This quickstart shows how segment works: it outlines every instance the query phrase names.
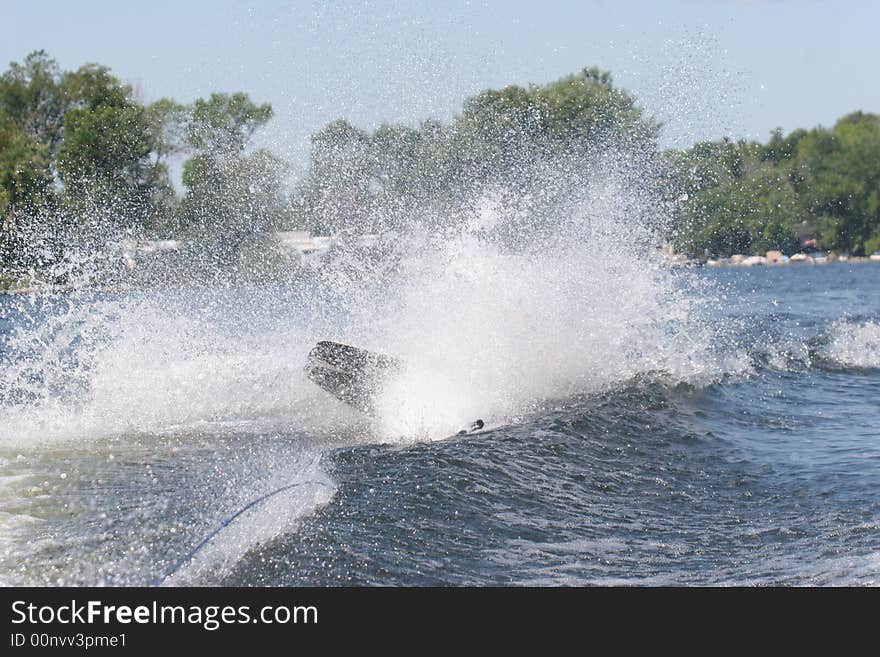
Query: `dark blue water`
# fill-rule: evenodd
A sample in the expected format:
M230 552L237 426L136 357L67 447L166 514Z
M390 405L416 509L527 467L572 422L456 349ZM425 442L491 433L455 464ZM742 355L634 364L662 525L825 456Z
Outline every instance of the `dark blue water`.
M396 445L379 444L344 416L333 439L294 418L256 430L252 424L168 432L142 419L142 431L117 427L85 446L69 439L40 446L13 438L1 444L3 493L0 505L7 527L2 580L13 583L152 584L222 519L250 500L294 480L303 485L242 516L195 559L184 583L235 585L453 585L716 584L875 585L880 581L880 265L860 264L723 269L680 274L707 280L718 298L706 319L716 329L715 347L741 364L708 384L686 383L652 371L601 391L551 402L521 421L478 435ZM241 404L259 405L268 393L259 390Z

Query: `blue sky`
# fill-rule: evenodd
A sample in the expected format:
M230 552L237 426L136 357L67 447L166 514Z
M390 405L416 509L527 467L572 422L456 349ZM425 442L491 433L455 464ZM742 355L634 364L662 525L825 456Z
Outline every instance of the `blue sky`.
M507 1L433 2L310 2L270 0L94 1L0 0L0 64L23 59L32 50L44 48L67 70L91 61L109 65L118 76L136 86L146 102L166 95L185 102L215 91L247 91L255 100L272 103L277 115L261 140L297 162L308 152L308 135L340 115L366 127L390 120L411 122L430 117L449 119L466 96L488 87L550 81L589 65L611 71L617 84L635 93L644 107L665 122L664 143L679 146L727 135L765 140L772 129L828 125L853 110L880 112L880 2L843 0L837 2L720 0L536 2Z

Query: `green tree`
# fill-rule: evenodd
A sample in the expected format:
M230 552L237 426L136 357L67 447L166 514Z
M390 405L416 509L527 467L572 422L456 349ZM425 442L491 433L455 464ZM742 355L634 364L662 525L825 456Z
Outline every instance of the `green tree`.
M24 131L0 111L0 266L5 267L24 265L26 258L26 246L21 224L51 202L51 189L52 179L46 147Z
M826 233L830 242L829 246L861 255L870 252L867 243L880 228L880 116L856 112L840 119L832 130L815 129L800 140L797 147L798 183L804 197L804 205L812 216L821 217L831 224Z
M89 63L73 71L64 71L43 51L36 51L0 75L0 208L3 256L39 250L44 253L82 243L83 239L103 244L123 231L132 236L189 236L198 239L218 261L233 262L240 245L252 237L270 230L290 212L284 189L285 165L267 151L247 152L251 138L272 116L271 105L254 103L246 94L214 94L188 107L165 98L145 106L133 96L131 87L115 77L108 67ZM179 202L171 181L169 163L185 153L191 156L184 166L185 199Z
M808 134L806 130L802 129L797 129L788 135L784 135L780 127L771 132L771 137L761 153L761 159L772 161L777 164L794 159L797 154L797 147L799 142Z
M418 210L432 222L438 217L462 216L461 209L484 189L515 188L525 197L531 190L549 198L544 180L534 174L542 165L567 166L569 173L580 176L590 157L610 150L651 155L659 125L645 116L631 95L614 87L610 75L593 68L546 85L509 86L499 90L487 90L465 100L461 114L447 125L428 120L417 127L384 124L372 132L362 130L341 119L330 124L312 137L312 153L307 177L298 187L295 203L301 223L322 231L371 232L413 221Z
M654 119L646 117L643 110L637 105L635 97L623 90L614 87L611 74L592 67L541 87L532 87L531 94L536 98L538 106L544 106L543 117L545 130L562 149L588 150L598 147L619 147L651 148L661 126Z
M381 179L378 164L371 156L371 136L365 131L357 128L342 118L327 125L311 138L312 152L309 169L305 180L301 186L298 201L299 216L318 232L336 232L356 226L365 226L368 222L372 204L371 181Z
M29 54L22 63L12 62L0 78L0 110L26 134L39 143L47 146L50 154L61 140L63 120L68 104L63 87L61 72L56 62L47 55L45 51L39 50Z
M52 180L46 148L31 136L20 130L16 124L0 112L0 213L4 214L8 211L22 207L44 197L50 189Z
M76 109L69 112L65 121L65 137L58 154L58 167L61 178L69 188L105 181L112 192L121 192L129 188L137 188L145 184L146 173L153 144L143 108L134 106L124 107L100 106L93 109Z
M174 123L182 121L182 107L165 99L145 108L132 97L131 87L121 82L104 66L89 64L62 76L61 88L68 103L63 125L63 138L57 149L56 164L60 180L64 183L64 199L69 212L92 220L96 208L112 209L110 220L114 225L104 227L112 231L126 229L155 232L166 222L174 204L174 193L165 159L179 148L179 127L175 133Z
M153 219L149 228L156 234L172 235L174 228L174 214L177 210L178 199L170 174L169 163L171 159L186 152L187 145L186 136L190 120L191 108L164 97L152 103L145 108L147 122L152 144L151 161L145 176L151 195L151 204L154 210Z
M202 254L215 265L228 269L236 267L241 250L273 228L288 211L286 199L282 191L283 163L264 149L246 155L248 142L257 130L268 122L273 115L270 104L257 105L244 93L230 94L212 94L208 100L200 99L194 103L186 131L187 145L194 155L184 163L183 180L186 192L179 214L181 228L197 237L202 246Z
M143 228L153 213L151 202L153 177L150 156L153 146L153 141L143 108L138 106L99 106L95 108L80 108L69 111L65 119L65 135L58 152L57 166L60 177L65 186L64 199L72 212L90 214L95 206L114 209L116 228Z
M168 158L183 153L186 148L191 109L166 97L152 103L146 107L146 117L153 140L153 152L156 164L161 164L166 162Z
M93 110L103 107L126 107L133 104L131 87L120 82L116 77L112 75L109 68L98 64L91 63L82 66L75 71L64 73L61 82L61 91L68 104L67 109L86 109Z
M200 153L218 159L235 156L242 152L253 134L272 118L273 112L270 104L257 105L244 93L224 94L214 93L207 99L199 99L194 103L187 137L190 146Z
M687 152L674 154L668 159L677 170L672 183L683 199L677 207L677 230L674 240L680 249L697 256L729 256L735 253L763 253L771 249L791 252L798 247L794 226L801 218L800 202L787 165L789 157L767 157L767 148L753 142L724 140L714 142L698 143ZM773 154L781 151L771 146Z

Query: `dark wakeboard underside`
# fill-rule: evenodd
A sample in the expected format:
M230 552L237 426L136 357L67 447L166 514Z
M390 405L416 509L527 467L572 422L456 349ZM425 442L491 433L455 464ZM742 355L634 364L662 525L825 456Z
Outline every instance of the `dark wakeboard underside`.
M389 378L401 370L401 362L394 358L355 347L330 341L321 341L309 352L305 372L308 378L324 390L340 400L369 415L373 415L375 398ZM482 432L485 427L483 420L477 419L456 435L468 435Z
M373 401L375 396L389 377L400 369L399 362L395 358L347 345L330 341L320 341L309 353L305 371L309 379L326 391L342 401L365 413L371 414L373 410Z

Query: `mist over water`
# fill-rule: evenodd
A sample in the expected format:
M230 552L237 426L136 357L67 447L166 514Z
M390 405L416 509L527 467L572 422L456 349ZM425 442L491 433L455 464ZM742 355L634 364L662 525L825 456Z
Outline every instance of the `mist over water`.
M306 380L301 370L307 352L317 339L333 337L394 354L405 363L404 372L383 392L375 429L379 438L441 438L481 413L505 421L549 399L595 390L647 370L667 370L686 378L714 369L699 319L692 310L701 301L679 286L654 252L653 227L632 222L634 217L648 216L649 192L614 172L573 189L559 208L495 191L479 198L436 232L428 222L397 238L385 260L365 262L345 252L310 281L278 286L193 285L107 293L86 291L9 297L4 305L3 409L8 429L2 440L11 446L92 439L125 432L171 432L209 422L295 423L312 430L328 427L328 407L338 406Z
M487 417L504 423L550 401L597 390L649 370L666 370L679 377L696 377L714 367L701 339L699 323L691 317L692 300L677 288L646 247L642 254L625 254L614 249L615 218L590 207L577 207L555 234L534 236L528 225L520 222L513 249L474 230L421 248L402 264L405 283L380 323L389 350L404 359L404 372L381 394L379 420L385 432L426 437L453 434L464 418ZM476 219L497 228L499 208L490 201L483 205Z

